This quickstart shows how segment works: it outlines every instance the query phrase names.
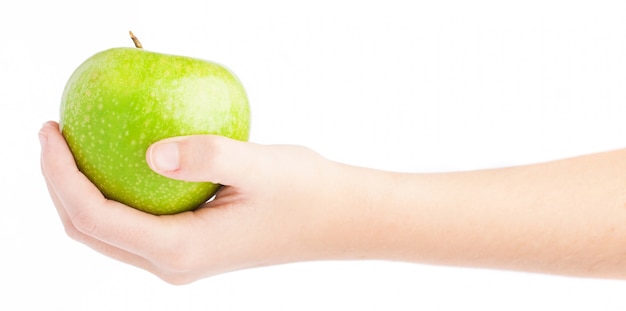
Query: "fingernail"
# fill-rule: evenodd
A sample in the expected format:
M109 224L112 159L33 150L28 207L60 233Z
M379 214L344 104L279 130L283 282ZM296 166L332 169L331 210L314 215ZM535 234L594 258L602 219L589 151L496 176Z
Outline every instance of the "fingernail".
M173 171L179 169L180 165L179 160L179 151L178 144L174 142L169 143L162 143L154 145L151 149L150 154L150 160L152 165L156 170L163 171Z

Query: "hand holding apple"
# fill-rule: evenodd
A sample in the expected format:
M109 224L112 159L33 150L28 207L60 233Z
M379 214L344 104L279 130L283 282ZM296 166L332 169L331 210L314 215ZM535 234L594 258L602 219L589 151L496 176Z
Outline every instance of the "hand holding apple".
M172 138L158 142L150 148L150 165L158 174L183 180L215 180L226 185L214 199L196 210L172 215L155 216L107 199L78 169L56 123L50 121L39 131L42 144L41 165L51 197L69 235L102 253L150 271L170 283L181 284L228 271L304 260L381 259L426 263L509 269L580 276L606 277L626 279L623 246L626 241L626 229L623 225L623 203L626 199L622 185L626 182L622 167L626 167L626 149L536 165L470 172L431 174L399 174L349 166L329 161L306 148L290 146L264 146L212 135L196 135ZM595 188L580 180L594 180ZM159 148L174 143L174 147Z
M186 128L170 119L194 121L196 116L173 109L144 119L126 111L155 111L153 106L133 107L152 98L167 98L176 92L164 94L153 88L117 97L126 77L124 69L113 76L103 71L77 70L77 80L71 79L66 93L64 138L55 122L46 123L39 134L42 147L41 166L51 197L67 232L70 236L109 256L145 269L171 283L182 284L215 274L239 269L306 260L377 259L509 269L570 275L618 278L626 279L624 246L626 239L624 220L626 149L533 165L467 172L428 174L403 174L355 167L330 161L305 148L292 146L263 146L217 135L171 132L157 139L158 131L140 126L162 126L166 130ZM128 183L123 173L129 168L136 175L154 174L169 181L218 183L224 186L214 199L191 211L159 216L129 208L106 190L107 184ZM142 197L156 196L153 213L170 213L169 195L154 179L145 187L143 178L134 178L127 186L140 186L141 197L130 197L129 203L143 202ZM242 99L240 91L226 91L222 103L228 107L216 122L227 120L219 129L230 129L244 136L248 126L231 117L233 109L246 121L247 104L230 106L232 96ZM181 93L166 101L171 108L204 97L184 79L167 85L185 86L194 96L187 98ZM167 63L172 59L143 55L129 58L141 64L147 57L158 63ZM100 169L110 170L116 182L98 176ZM139 148L120 147L117 138L134 147L133 142L142 142ZM132 127L116 122L139 119ZM131 103L120 110L108 108L122 103ZM127 68L118 63L110 67L104 62L104 68ZM106 99L108 103L106 113L99 112ZM222 80L223 76L214 74L212 79ZM124 150L123 156L115 154L116 150ZM95 90L88 81L97 81ZM70 149L77 141L81 147ZM127 52L116 50L108 55ZM131 91L137 85L126 85Z
M77 167L70 151L55 122L47 122L39 132L42 143L41 166L52 199L68 235L106 255L149 271L170 283L181 284L228 271L274 264L306 260L339 258L355 249L345 243L359 237L359 232L346 221L358 215L345 208L353 205L345 203L341 184L344 168L321 157L308 149L294 146L268 146L239 141L215 135L196 135L166 139L150 147L148 159L158 157L175 161L176 170L162 170L151 160L150 165L157 172L171 178L194 181L217 181L225 186L212 201L193 211L170 215L157 216L142 212L104 197ZM177 156L158 154L169 150L158 147L175 143Z
M97 53L78 67L68 81L62 97L60 121L61 130L75 158L79 168L102 192L106 197L154 214L171 214L194 209L211 197L220 186L214 182L184 182L163 177L151 171L145 160L145 152L149 145L163 138L195 134L216 134L240 140L248 140L250 114L247 97L241 84L231 71L220 65L199 59L155 53L143 50L135 37L130 33L138 48L116 48Z

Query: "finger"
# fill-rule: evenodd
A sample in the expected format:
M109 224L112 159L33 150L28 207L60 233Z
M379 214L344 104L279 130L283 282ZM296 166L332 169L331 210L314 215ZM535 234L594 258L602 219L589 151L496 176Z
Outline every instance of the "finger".
M147 162L154 171L165 176L176 179L190 181L201 181L210 182L233 186L238 186L247 179L241 177L250 176L260 167L257 162L262 158L262 146L251 143L239 141L216 135L193 135L166 139L151 145L146 154Z
M72 230L76 230L91 238L148 259L152 258L162 251L170 239L167 231L169 227L162 225L162 219L152 215L144 213L114 201L107 200L100 192L77 168L72 155L56 123L50 121L41 129L40 134L42 141L42 154L41 159L43 173L54 196L54 200L59 209L64 216L66 225ZM99 245L99 249L109 253L114 253L106 247Z
M64 227L66 234L74 239L103 254L114 259L130 264L151 272L156 270L152 263L142 257L96 239L83 233L75 228L60 201L57 195L46 176L44 174L44 179L50 196L61 221Z
M104 255L122 262L141 268L150 272L155 273L157 270L151 262L142 257L96 239L83 233L75 228L68 215L47 179L44 178L54 205L64 227L66 234L75 240L82 243L100 253Z

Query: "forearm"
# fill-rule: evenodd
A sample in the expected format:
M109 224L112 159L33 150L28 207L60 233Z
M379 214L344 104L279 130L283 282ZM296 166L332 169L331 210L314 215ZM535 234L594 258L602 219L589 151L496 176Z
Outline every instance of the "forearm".
M376 258L438 264L486 267L585 276L626 278L626 150L621 150L535 165L468 172L433 174L392 174L362 169L356 185L362 185L364 195L354 207L363 220L358 230L363 248L358 248L362 253L354 252L355 257Z
M176 170L163 170L153 162L155 150L149 151L148 163L158 174L182 180L219 182L226 185L213 200L193 212L157 217L104 198L99 191L78 169L56 123L50 122L44 125L39 134L42 145L41 166L51 197L68 234L104 254L147 270L172 283L181 284L212 275L240 269L298 261L332 259L382 259L426 263L484 267L602 277L626 278L626 150L617 151L529 166L469 172L434 174L400 174L350 166L329 161L306 148L291 146L270 146L253 144L210 135L197 135L162 141L158 144L177 144Z

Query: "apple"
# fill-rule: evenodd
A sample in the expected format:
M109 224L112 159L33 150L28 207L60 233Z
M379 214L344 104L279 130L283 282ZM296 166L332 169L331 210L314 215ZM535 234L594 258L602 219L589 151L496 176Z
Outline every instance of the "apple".
M147 164L145 154L150 145L164 138L196 134L216 134L244 141L248 139L250 124L250 111L246 92L237 77L229 70L220 64L200 59L145 51L131 33L136 48L113 48L97 53L82 63L71 75L63 92L60 110L60 128L71 150L79 169L109 199L115 200L145 212L158 215L173 214L195 209L211 198L221 185L207 182L188 182L167 178L152 171Z

